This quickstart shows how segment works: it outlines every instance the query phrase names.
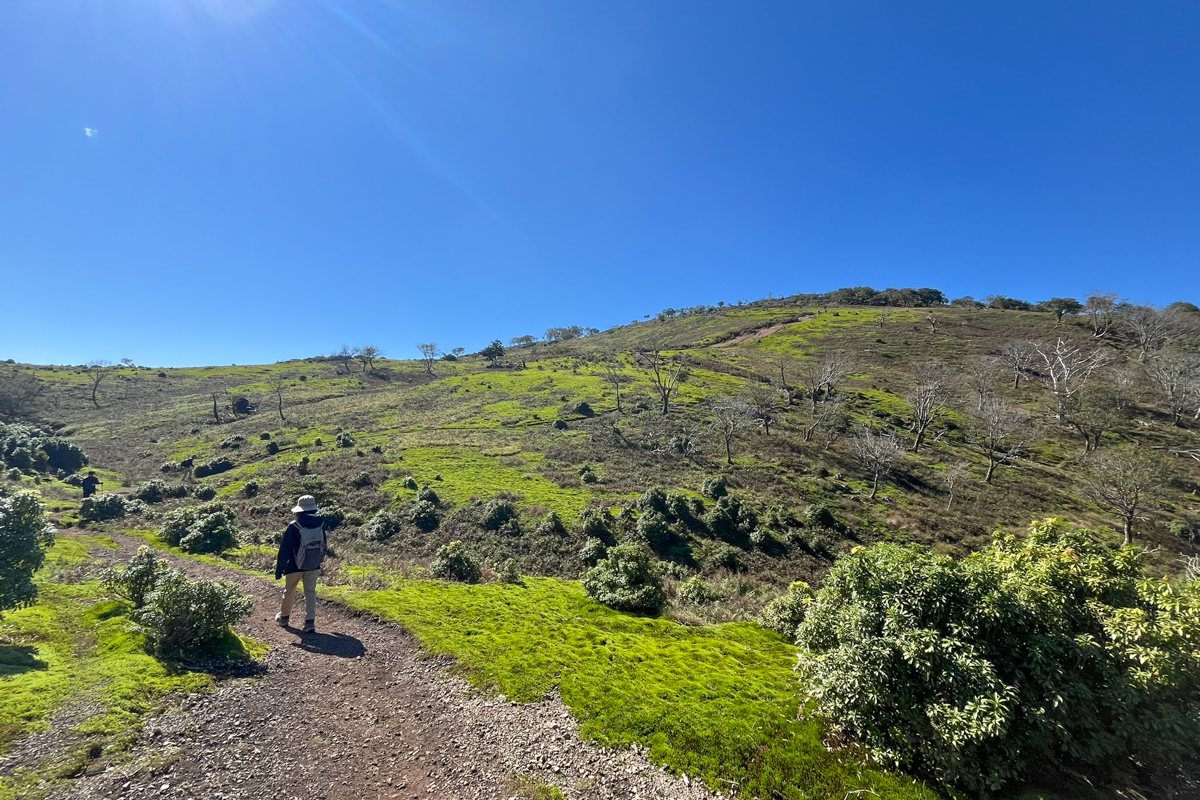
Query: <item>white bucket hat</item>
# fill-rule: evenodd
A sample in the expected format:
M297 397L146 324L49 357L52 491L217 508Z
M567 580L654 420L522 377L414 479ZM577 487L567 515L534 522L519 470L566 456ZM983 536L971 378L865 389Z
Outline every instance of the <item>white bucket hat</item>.
M292 513L313 512L318 510L317 502L312 495L305 495L298 498L297 505L291 509Z

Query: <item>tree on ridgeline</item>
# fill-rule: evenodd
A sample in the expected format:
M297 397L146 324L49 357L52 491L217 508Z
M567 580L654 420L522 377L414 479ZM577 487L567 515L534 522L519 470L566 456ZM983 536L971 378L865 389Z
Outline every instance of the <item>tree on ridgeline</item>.
M90 361L85 369L91 383L91 392L90 399L96 409L100 408L99 407L97 396L98 391L102 383L112 373L112 366L110 362L102 359Z
M374 365L376 360L382 358L384 354L380 348L368 345L356 349L356 357L363 366L363 374L372 374L374 371Z
M486 347L480 351L480 355L488 359L493 367L505 355L505 349L502 343L499 339L495 339Z
M421 359L427 374L432 376L435 362L441 354L439 347L436 343L421 343L416 346L421 354Z

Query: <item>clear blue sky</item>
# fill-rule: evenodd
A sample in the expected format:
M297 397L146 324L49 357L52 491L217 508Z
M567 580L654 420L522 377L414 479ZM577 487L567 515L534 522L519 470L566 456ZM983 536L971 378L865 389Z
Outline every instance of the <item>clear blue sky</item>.
M1200 4L1193 2L703 2L699 0L4 0L0 19L0 358L62 363L129 357L146 364L254 363L329 352L341 344L378 344L391 356L415 357L417 341L469 348L562 324L609 327L664 308L857 285L938 287L952 295L1001 293L1033 300L1105 289L1142 302L1200 301Z

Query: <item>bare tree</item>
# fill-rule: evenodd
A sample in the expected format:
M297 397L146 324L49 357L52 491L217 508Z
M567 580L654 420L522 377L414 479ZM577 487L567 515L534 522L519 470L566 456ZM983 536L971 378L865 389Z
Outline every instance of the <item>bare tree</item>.
M1189 331L1191 327L1183 316L1171 310L1161 310L1149 305L1124 304L1118 307L1120 325L1130 341L1139 351L1139 361L1145 363L1152 354L1164 348Z
M1185 411L1189 410L1192 399L1200 386L1200 356L1174 351L1166 351L1157 355L1146 364L1146 370L1171 414L1174 425L1178 426Z
M284 414L284 393L289 379L287 375L279 374L276 377L272 385L272 390L275 395L277 403L277 409L281 422L287 421Z
M1064 420L1081 435L1083 440L1085 455L1100 447L1104 434L1118 426L1124 419L1125 415L1119 406L1119 396L1112 387L1105 385L1089 385L1073 395L1068 401Z
M599 363L597 375L614 389L616 402L616 410L622 413L621 387L630 383L630 377L625 373L624 367L617 352L610 352L603 357Z
M670 400L678 391L680 385L687 379L688 373L686 359L681 356L670 357L656 349L640 354L649 373L652 385L661 402L661 414L665 416L669 413Z
M889 476L902 456L902 449L898 438L894 432L883 433L865 427L861 432L850 440L850 448L853 456L863 470L872 476L872 489L868 499L876 499L880 478Z
M351 370L351 365L357 356L357 348L352 349L344 343L339 350L330 355L331 357L339 361L348 374Z
M986 397L995 395L997 387L1001 380L1001 366L995 359L984 357L969 361L961 377L964 386L969 389L977 399L977 410L982 411Z
M1033 433L1031 421L1023 411L999 397L989 396L973 420L971 438L989 460L984 482L990 484L998 465L1012 464L1028 443Z
M781 354L776 359L775 365L778 369L779 378L777 386L784 401L785 407L791 408L793 400L793 390L787 379L786 369L788 361L788 356Z
M727 464L733 464L731 452L732 443L738 431L754 423L754 412L750 405L743 398L726 398L714 403L713 410L715 419L714 428L722 437L726 454Z
M1018 390L1022 377L1030 371L1038 357L1037 345L1029 341L1012 341L1002 346L998 352L998 356L1009 368L1012 372L1014 377L1013 388Z
M356 356L362 365L364 374L368 374L374 372L374 362L378 359L383 357L383 351L377 347L368 345L357 349Z
M219 411L218 398L225 394L225 390L223 390L211 392L212 404L212 411L215 423L220 425L221 419Z
M941 319L931 311L926 314L926 321L931 325L932 333L936 334L939 332L941 324Z
M440 349L436 343L422 343L417 345L417 347L421 354L421 358L425 369L428 375L432 376L434 366L441 353Z
M940 472L938 477L948 493L948 498L946 509L948 511L952 508L956 495L956 489L959 483L964 479L970 475L967 462L963 461L959 461L948 466L945 470Z
M86 370L88 376L91 382L91 401L95 408L99 409L97 394L100 386L112 371L112 366L110 362L99 358L88 363Z
M945 365L937 363L917 365L914 371L915 384L906 397L912 408L913 421L911 429L915 435L912 452L919 452L929 426L948 411L954 397L952 373Z
M1053 345L1045 343L1035 343L1035 348L1045 366L1047 380L1050 388L1057 402L1057 418L1061 421L1066 421L1071 400L1075 393L1079 391L1094 372L1109 362L1107 355L1099 350L1085 350L1063 338L1058 338Z
M811 408L807 426L804 433L805 442L811 441L816 431L827 427L830 421L843 412L843 400L839 398L833 398Z
M763 428L763 433L770 435L770 427L775 421L779 404L779 392L768 383L754 382L744 391L744 398L752 412L754 422Z
M1106 336L1112 328L1115 312L1118 302L1117 294L1096 292L1086 297L1083 310L1090 323L1094 337L1099 338Z
M826 353L818 360L808 362L805 366L805 375L808 387L810 400L814 411L821 400L827 400L836 395L838 388L850 373L851 369L849 357L842 351Z
M1159 459L1147 450L1131 446L1126 446L1106 452L1094 454L1085 462L1082 473L1085 489L1094 501L1116 514L1123 522L1124 546L1131 546L1135 535L1134 523L1146 519L1145 510L1147 503L1160 492L1166 481Z
M877 321L879 329L882 330L887 320L892 314L894 311L893 307L888 306L881 308Z

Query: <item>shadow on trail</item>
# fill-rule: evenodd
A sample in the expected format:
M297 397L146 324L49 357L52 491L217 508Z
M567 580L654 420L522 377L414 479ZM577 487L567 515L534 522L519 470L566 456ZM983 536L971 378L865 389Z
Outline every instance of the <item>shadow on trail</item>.
M36 657L37 649L31 646L0 646L0 677L9 677L33 670L43 670L48 668L48 664Z
M313 653L344 658L355 658L363 656L366 651L362 642L353 636L337 633L331 634L311 633L302 635L300 640L292 643L291 646Z

